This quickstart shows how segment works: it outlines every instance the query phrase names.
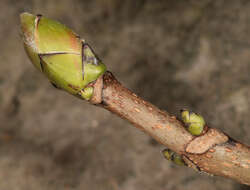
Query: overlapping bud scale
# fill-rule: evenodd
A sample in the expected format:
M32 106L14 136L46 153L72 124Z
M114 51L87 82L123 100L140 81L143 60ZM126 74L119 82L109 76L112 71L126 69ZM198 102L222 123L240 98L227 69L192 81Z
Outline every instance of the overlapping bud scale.
M40 15L35 16L28 13L23 13L21 16L21 24L25 49L30 59L35 67L45 74L53 85L70 93L81 97L88 100L92 97L93 89L90 84L93 82L106 71L106 67L98 58L90 46L70 29L60 23L50 19L43 17Z

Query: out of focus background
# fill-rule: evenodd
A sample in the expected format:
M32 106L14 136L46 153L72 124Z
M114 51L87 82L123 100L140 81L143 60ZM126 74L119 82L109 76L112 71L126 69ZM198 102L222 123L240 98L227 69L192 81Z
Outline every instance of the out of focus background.
M62 0L58 1L46 0L0 0L0 156L0 190L56 190L60 189L71 190L182 190L200 189L205 190L245 190L250 188L227 179L198 174L191 169L176 166L165 160L161 154L163 147L151 138L128 123L105 110L91 105L52 87L45 77L32 66L23 49L20 33L19 13L26 11L58 20L71 28L89 42L103 61L122 83L147 100L173 114L179 114L180 108L187 108L202 114L210 125L224 131L234 138L246 144L250 144L250 40L250 0L244 0L127 0Z

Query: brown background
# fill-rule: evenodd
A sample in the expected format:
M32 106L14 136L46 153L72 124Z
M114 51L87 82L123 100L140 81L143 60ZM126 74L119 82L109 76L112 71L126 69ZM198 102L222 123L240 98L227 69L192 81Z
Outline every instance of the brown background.
M0 190L54 190L58 189L75 190L81 189L106 190L162 190L197 189L208 190L212 189L245 190L249 188L227 179L201 175L188 168L175 166L163 158L160 152L163 148L148 136L134 128L127 122L102 109L90 105L52 87L42 74L38 73L30 63L23 49L20 35L19 14L25 10L35 14L40 13L48 17L56 19L71 27L91 44L101 58L121 82L141 96L171 113L178 114L180 108L188 108L202 114L210 125L223 130L235 138L250 145L249 118L250 104L250 0L244 0L95 0L62 0L58 1L46 0L0 0L0 144Z

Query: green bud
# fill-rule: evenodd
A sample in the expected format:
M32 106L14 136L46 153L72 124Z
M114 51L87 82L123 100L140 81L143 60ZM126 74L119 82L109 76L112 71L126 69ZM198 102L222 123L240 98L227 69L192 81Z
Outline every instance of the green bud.
M191 112L187 110L182 110L181 112L181 116L182 120L187 127L188 131L193 135L197 136L201 134L203 130L205 125L205 121L203 117L201 115Z
M162 152L164 156L167 160L171 160L171 158L174 152L169 149L164 149Z
M186 165L181 156L176 153L173 155L173 162L178 165L183 166L185 166Z
M186 165L181 156L178 154L169 149L164 149L162 152L164 156L167 160L169 160L178 165L182 166Z
M50 19L43 17L40 15L35 16L28 13L21 13L21 25L25 49L31 61L36 68L45 74L53 85L74 95L79 96L84 99L89 100L93 93L93 88L87 85L93 82L106 71L106 67L98 58L90 46L70 29L60 23Z

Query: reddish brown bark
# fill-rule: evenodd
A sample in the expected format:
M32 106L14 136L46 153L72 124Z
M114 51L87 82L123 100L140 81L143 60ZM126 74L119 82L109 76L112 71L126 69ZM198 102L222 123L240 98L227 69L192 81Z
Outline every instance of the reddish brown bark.
M92 97L93 103L101 106L127 120L135 126L154 138L160 143L166 146L170 149L180 154L188 166L193 168L199 171L203 171L213 175L224 176L236 180L241 183L250 185L250 148L247 146L233 140L227 135L216 129L206 126L202 135L197 137L193 136L187 131L182 122L175 117L166 112L159 109L155 106L144 100L120 84L110 72L106 72L102 77L103 81L98 80L94 86L96 92L102 93L101 98L95 98L101 95L97 93Z

